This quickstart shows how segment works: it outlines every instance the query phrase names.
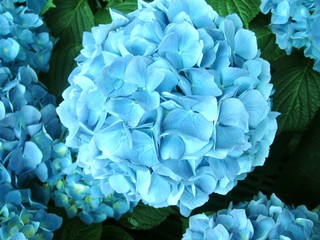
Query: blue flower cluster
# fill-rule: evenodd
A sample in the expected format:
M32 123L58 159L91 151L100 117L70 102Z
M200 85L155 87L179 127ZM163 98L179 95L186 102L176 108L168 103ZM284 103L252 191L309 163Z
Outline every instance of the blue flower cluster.
M47 213L45 206L51 196L42 185L49 177L49 163L52 153L52 145L54 140L60 137L62 130L61 125L56 115L55 100L54 96L48 94L46 88L40 83L34 70L28 66L22 66L17 69L17 75L13 74L8 67L1 66L0 69L0 223L0 239L52 239L53 235L52 231L57 230L61 225L62 219L56 215Z
M262 0L262 3L260 7L262 13L266 14L271 11L271 30L276 36L276 42L280 48L285 50L289 56L291 53L293 48L304 48L304 55L309 58L314 59L315 63L313 69L320 72L320 33L319 29L320 19L320 0Z
M19 189L21 190L14 189L10 183L5 183L3 177L4 174L9 174L0 166L0 174L2 175L0 179L0 240L20 240L53 239L53 231L57 230L62 225L62 218L54 214L47 213L44 205L31 201L31 194L30 190L24 189Z
M54 214L47 213L46 206L51 194L42 185L49 178L49 162L51 158L53 142L61 137L62 128L56 114L55 96L49 94L43 84L39 82L36 71L47 71L53 43L40 17L23 5L15 5L16 1L5 0L0 2L0 116L0 239L53 239L53 231L61 227L62 219Z
M305 240L309 239L316 240L320 240L320 213L310 211L303 205L294 208L286 205L278 198L273 194L269 200L260 192L254 199L249 202L241 203L235 206L231 204L228 209L221 210L210 216L203 214L193 215L189 220L189 227L183 236L182 240L197 240L218 239L222 240L237 239L278 239Z
M18 69L18 73L15 78L7 67L0 67L0 161L15 177L15 184L23 186L23 182L31 177L35 177L44 183L48 177L48 170L45 162L51 158L51 142L60 137L62 130L61 126L55 112L55 99L53 95L48 94L46 88L40 83L34 70L28 66L23 66Z
M139 9L126 15L116 11L110 11L113 20L111 24L94 27L91 32L85 32L83 36L83 48L77 59L78 65L69 76L70 85L63 93L64 100L57 109L62 122L69 132L65 144L78 152L77 165L92 181L96 181L105 197L117 195L128 202L127 206L141 200L146 204L156 207L164 207L170 205L178 205L183 215L189 215L193 209L204 204L212 192L225 194L257 166L263 165L277 129L276 117L277 113L271 111L270 97L274 89L270 81L270 67L268 62L260 58L255 34L243 28L240 18L235 14L221 18L204 0L156 0L151 3L139 2Z
M95 222L101 222L110 217L117 219L134 207L129 205L127 201L116 194L111 194L105 197L101 192L99 184L100 184L99 180L95 179L90 175L85 174L82 168L78 167L74 161L76 153L71 153L71 151L63 142L58 142L53 146L52 159L50 162L50 176L47 183L50 188L51 196L52 199L58 207L62 207L66 210L68 217L79 216L81 220L88 224Z
M49 34L44 22L38 14L38 8L43 7L43 1L35 2L37 1L27 1L28 6L19 5L14 4L17 2L22 3L26 0L5 0L0 2L0 58L2 66L7 66L15 74L20 66L29 65L37 72L42 71L48 71L49 65L49 61L53 47L54 42L52 37ZM34 7L34 11L27 6Z

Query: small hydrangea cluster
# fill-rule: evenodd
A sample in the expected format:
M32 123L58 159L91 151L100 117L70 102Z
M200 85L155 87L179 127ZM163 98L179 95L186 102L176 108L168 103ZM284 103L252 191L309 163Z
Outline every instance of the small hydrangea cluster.
M36 74L33 69L27 66L23 66L18 69L18 74L14 77L7 67L0 67L0 149L0 161L15 177L16 185L23 185L24 180L36 175L40 181L45 182L48 177L48 170L45 162L51 157L51 142L55 139L59 138L62 130L55 110L55 99L52 95L48 94L44 86L39 82Z
M50 177L47 182L51 192L53 200L58 207L63 207L66 211L69 217L79 216L81 220L88 224L95 222L101 222L110 217L118 219L135 206L129 206L127 201L117 194L111 194L105 197L101 192L99 184L100 184L99 180L93 179L92 175L86 175L83 171L83 169L77 166L73 159L75 159L74 154L64 143L59 142L54 145L52 155L52 159L50 162Z
M38 81L37 72L48 70L48 65L53 43L40 17L31 10L21 4L26 1L5 0L0 2L0 100L0 221L0 239L53 239L53 231L61 227L62 219L54 214L47 213L45 205L51 195L38 183L47 181L49 176L48 161L51 157L53 141L59 138L62 132L61 125L56 115L55 97L49 94L43 84ZM35 194L31 196L31 190L35 192L37 199L43 203L34 202Z
M47 213L44 205L38 203L32 202L30 190L20 189L21 190L14 189L10 183L4 183L2 177L0 180L0 240L20 240L53 239L53 231L57 230L62 225L62 218L54 214ZM4 174L5 169L0 164L0 175Z
M116 194L130 203L140 201L155 207L164 207L170 205L178 205L183 216L190 214L191 210L204 204L208 199L208 195L214 192L224 194L230 190L256 166L263 165L277 129L276 117L277 113L271 111L270 97L273 87L270 83L270 64L259 57L256 38L254 33L243 28L240 18L235 14L222 18L204 1L178 0L156 0L151 3L139 2L139 9L127 15L111 10L112 24L95 26L90 32L83 33L83 50L77 59L78 65L69 77L70 86L63 93L64 100L57 110L62 122L69 131L66 141L67 146L78 151L77 164L89 178L99 183L100 190L106 197Z
M303 205L296 208L285 205L282 201L273 194L269 200L260 192L254 199L249 202L241 203L235 206L231 204L228 209L221 210L210 216L203 214L193 215L189 220L189 227L183 236L182 240L201 240L218 239L222 240L237 239L271 239L310 240L320 240L320 214L315 212L310 211Z
M27 1L27 6L22 5L26 0L4 0L6 1L0 1L0 57L2 66L7 66L15 75L20 65L21 66L30 65L36 72L43 71L48 71L49 65L48 65L53 47L53 39L49 34L47 29L44 23L37 13L39 8L43 6L43 1ZM29 8L29 6L34 8L36 12ZM16 5L17 2L21 4Z
M49 176L48 161L51 157L53 140L60 137L62 129L60 124L56 115L55 102L54 96L48 94L46 88L40 83L34 70L28 66L22 66L18 68L16 75L12 74L8 67L0 67L0 223L0 239L52 239L54 231L61 226L62 219L56 215L47 213L45 205L51 196L38 183L47 181ZM31 189L36 193L36 197L43 203L34 202L35 193L31 199Z
M272 31L276 36L276 42L280 48L285 50L288 55L290 55L293 48L304 48L304 55L309 58L314 59L315 63L313 69L320 72L320 33L319 29L320 19L320 0L262 0L261 8L262 13L266 14L271 10L271 27Z

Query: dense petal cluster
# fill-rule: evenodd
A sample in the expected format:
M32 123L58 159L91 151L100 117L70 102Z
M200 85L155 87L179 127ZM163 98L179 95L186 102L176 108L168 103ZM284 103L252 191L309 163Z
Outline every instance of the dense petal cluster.
M13 184L21 186L29 179L34 177L43 182L47 181L48 175L47 161L51 158L52 143L54 139L58 139L61 135L62 130L61 125L56 115L55 100L54 96L48 94L46 88L40 83L34 70L28 66L23 66L18 69L18 73L15 77L11 73L8 67L0 67L0 162L9 172L15 176Z
M0 58L2 66L8 66L12 72L16 73L19 66L30 65L36 72L43 71L48 71L50 58L53 46L53 39L49 34L47 29L42 19L38 14L38 9L43 5L42 1L37 2L35 1L27 1L27 6L20 4L26 1L10 0L0 1ZM33 9L29 8L29 6L35 9L35 13ZM19 5L14 3L19 2Z
M124 198L115 193L105 196L101 192L99 184L100 184L99 180L93 179L92 175L88 175L84 173L82 168L78 167L76 163L74 163L75 156L65 144L61 142L58 142L53 146L52 159L49 163L50 165L49 178L47 183L50 188L51 196L52 199L58 207L63 207L66 211L69 217L79 216L85 223L90 224L94 222L101 222L110 217L118 219L125 213L134 208L133 202L128 203Z
M101 192L106 196L117 194L130 202L141 201L155 207L178 205L182 214L187 215L195 208L205 203L212 192L225 194L230 190L256 166L263 165L277 129L276 117L277 113L271 111L270 96L272 92L269 63L259 57L256 38L254 32L244 29L240 19L235 13L224 18L219 16L205 1L181 0L156 0L151 3L139 2L139 9L126 15L111 10L112 24L100 25L83 34L83 48L77 60L79 64L69 76L70 85L63 93L64 100L57 110L62 122L69 130L66 145L78 151L77 165L82 168L84 173L99 183Z
M320 0L263 0L260 8L263 13L266 14L271 11L271 24L270 24L272 31L276 36L276 42L280 48L285 50L288 55L290 55L293 48L304 48L304 54L306 57L316 60L313 69L320 72L320 35L319 31L320 17Z
M40 239L49 240L53 238L53 232L62 226L62 218L54 214L46 212L46 208L44 205L31 201L31 194L30 190L22 189L14 189L11 184L7 182L0 175L0 239L3 240L15 239L24 240L33 240ZM0 166L0 173L3 174L5 169Z
M278 198L273 194L269 200L260 192L259 195L249 202L241 203L235 206L231 204L228 209L221 210L210 216L203 214L193 215L189 220L189 226L186 232L183 236L183 240L201 240L218 239L222 240L237 239L278 239L305 240L309 239L316 240L320 239L320 214L315 212L310 211L303 205L297 207L293 207L286 205Z

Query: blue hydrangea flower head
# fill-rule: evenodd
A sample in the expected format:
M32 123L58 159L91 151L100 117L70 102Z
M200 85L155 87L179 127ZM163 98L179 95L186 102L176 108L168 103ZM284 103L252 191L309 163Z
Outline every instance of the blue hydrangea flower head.
M49 34L44 22L38 14L39 8L43 6L44 2L42 1L27 1L26 6L22 4L25 0L21 1L16 5L17 0L0 1L0 23L1 27L0 32L0 59L3 66L9 67L12 72L16 73L19 66L30 65L36 72L43 71L48 71L49 67L49 61L53 47L54 39Z
M95 27L83 34L83 48L77 59L78 65L69 76L70 85L63 93L64 100L57 109L62 122L68 130L66 145L78 152L76 164L88 176L99 183L101 193L105 196L117 196L134 203L140 200L154 207L179 206L182 214L187 215L195 208L205 203L212 192L225 194L257 166L263 165L277 129L276 117L277 113L271 111L270 97L274 89L270 81L270 64L260 57L255 34L243 28L240 18L235 14L221 18L205 1L181 0L156 0L151 3L140 1L138 10L127 14L111 10L112 23Z
M60 228L62 223L62 218L54 214L46 212L46 207L38 203L31 201L31 194L29 190L18 190L14 188L9 184L0 184L0 239L17 239L21 240L34 239L42 239L49 240L53 238L53 232Z
M293 207L286 205L278 198L273 194L269 200L263 193L259 193L253 200L235 205L230 204L228 209L221 210L209 216L202 214L195 215L189 218L189 226L182 238L184 240L192 239L194 240L217 239L225 240L230 239L288 239L295 240L320 239L320 230L319 226L320 220L320 213L309 211L304 205Z
M309 58L314 59L315 63L313 69L320 72L320 37L318 29L318 25L320 22L320 2L316 0L263 0L260 7L261 12L265 14L271 11L271 22L270 26L272 31L276 36L276 42L280 48L285 50L289 56L294 48L303 49L304 51L304 55Z

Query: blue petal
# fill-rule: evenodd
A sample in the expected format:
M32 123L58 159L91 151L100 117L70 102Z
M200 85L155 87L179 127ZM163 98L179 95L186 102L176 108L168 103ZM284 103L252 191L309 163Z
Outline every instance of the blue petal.
M247 132L248 130L248 124L249 116L242 102L238 99L234 98L230 98L225 100L221 103L219 117L219 123L228 126L236 127L240 128L243 132Z
M245 93L239 98L242 102L246 110L249 115L249 126L252 128L256 128L261 121L265 118L270 110L269 106L267 102L263 97L261 93L257 90L253 90Z
M185 145L183 141L179 136L167 135L162 137L160 148L160 152L162 159L166 160L169 159L180 159L183 155L185 151Z
M123 156L124 152L127 151L132 148L131 136L128 130L122 123L118 123L118 124L113 125L98 133L94 135L94 141L98 149L107 157L112 156L116 156L120 157Z
M258 52L257 40L254 32L245 29L241 29L236 32L235 37L235 50L234 50L237 55L247 60L255 58L257 56Z
M21 174L35 169L37 165L41 163L42 157L42 153L39 149L35 143L28 141L26 142L25 143L24 148L19 148L13 151L9 162L8 167L16 172L16 174Z
M271 217L264 217L266 218L258 219L255 221L253 221L253 223L254 229L255 229L253 238L256 239L266 239L268 236L271 229L273 229L276 223L275 222Z
M240 128L229 126L222 126L218 125L216 131L216 148L227 148L236 147L234 146L245 144L246 141L244 132Z
M118 175L112 175L109 177L109 181L110 187L114 189L117 193L125 193L129 191L131 187L130 184L124 176L122 175L116 174Z
M152 204L152 206L157 206L159 203L159 205L166 201L170 193L171 189L171 188L167 180L160 176L154 173L151 178L151 184L147 195L142 196L143 201L144 201L149 204Z
M175 130L180 131L184 134L197 138L203 141L208 141L212 134L213 130L213 124L205 119L201 114L195 113L191 111L187 111L182 109L175 109L169 113L166 117L163 122L163 128L166 130Z
M188 69L185 73L187 77L187 78L190 82L192 93L195 95L203 95L214 96L218 96L222 94L222 91L219 89L214 80L214 76L204 69L200 68L196 69L195 68L193 69Z
M231 237L226 229L222 224L219 224L213 228L206 231L206 239L214 239L229 240Z
M152 62L149 58L139 56L134 58L128 63L125 74L125 78L129 83L133 83L142 88L147 86L148 77L148 73L147 68Z
M186 22L178 24L173 24L167 28L166 34L162 41L159 45L159 49L158 51L160 55L168 59L168 60L175 68L179 69L183 69L193 67L199 60L202 56L202 47L199 40L199 34L195 28Z
M158 108L160 104L160 96L158 92L139 91L136 91L132 96L142 108L146 111L150 111L154 110Z
M0 56L4 61L5 62L9 63L14 61L18 54L20 49L20 45L13 39L11 38L7 38L9 39L0 39Z
M113 115L120 118L121 120L126 121L128 122L130 126L135 127L139 124L140 120L145 112L143 108L132 100L125 98L113 98L115 99L110 99L106 104L106 110Z
M150 186L151 182L151 174L149 170L147 169L143 170L137 169L136 172L136 186L137 192L141 194L142 195L146 195Z
M287 0L279 2L276 6L276 8L272 8L272 12L271 21L272 24L284 24L288 22L290 15L290 4Z
M208 201L208 195L203 192L199 189L197 189L196 188L195 193L191 193L191 190L189 189L187 190L185 190L181 197L180 202L180 204L187 208L191 210L195 209L197 207L201 206Z
M132 162L137 163L140 165L150 167L158 163L158 159L156 150L154 142L152 138L142 131L134 130L131 135L132 139L132 150L130 151L126 151L128 160L130 158Z

